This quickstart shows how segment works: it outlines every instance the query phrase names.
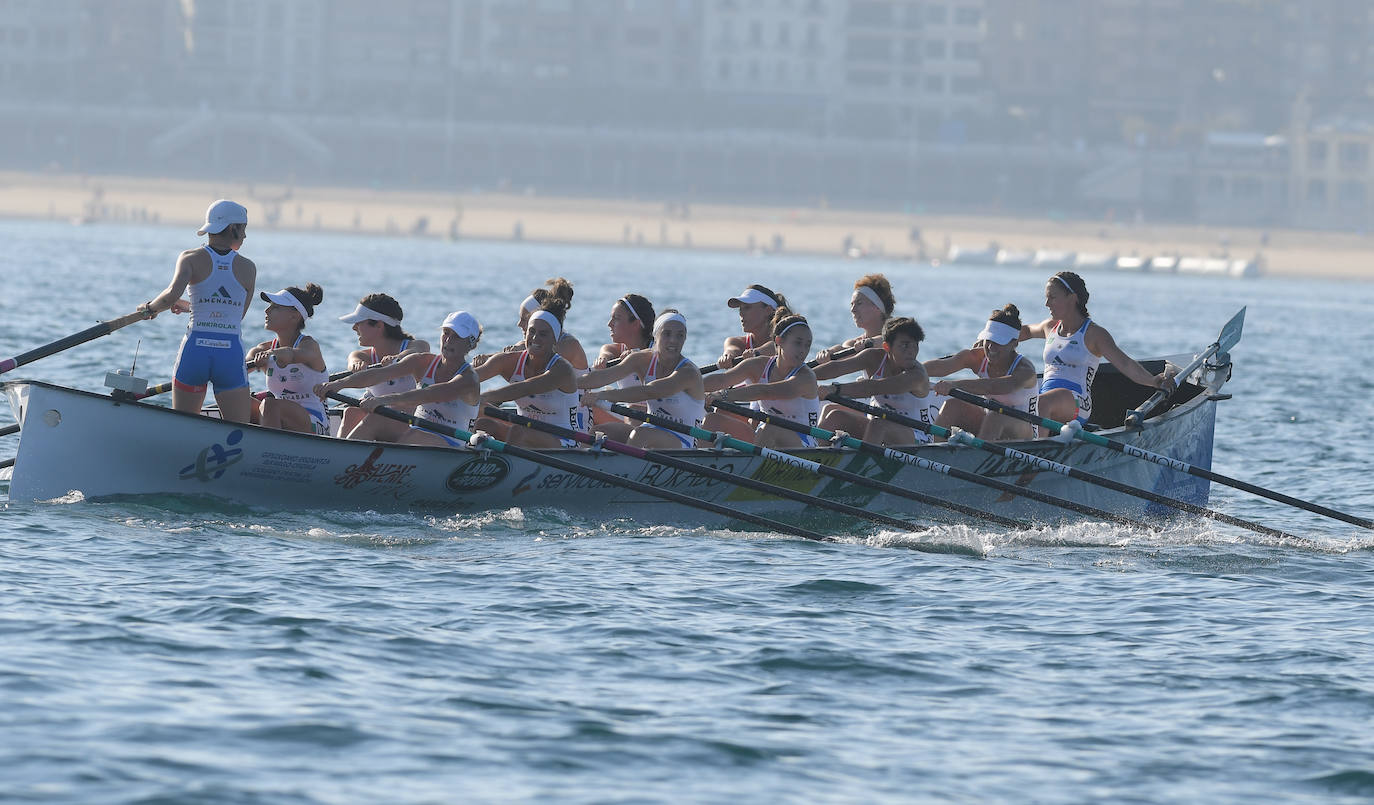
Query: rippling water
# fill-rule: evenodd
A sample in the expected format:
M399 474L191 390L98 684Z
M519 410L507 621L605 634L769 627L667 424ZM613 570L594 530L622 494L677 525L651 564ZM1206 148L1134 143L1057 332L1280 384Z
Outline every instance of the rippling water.
M1367 801L1374 796L1374 648L1369 633L1371 533L1219 487L1213 506L1299 534L1292 542L1184 520L1160 534L1087 523L1028 534L946 526L925 534L859 533L836 545L526 509L465 518L310 511L279 512L181 499L8 505L0 525L0 799L41 802L678 801ZM923 321L928 357L964 346L990 310L1010 300L1038 314L1043 277L1025 270L944 268L792 258L308 236L255 232L244 250L259 263L263 288L319 281L327 297L313 332L340 365L352 334L332 319L375 288L398 296L413 329L429 334L450 309L469 308L485 322L489 345L514 340L516 303L547 276L568 275L578 288L568 328L599 344L609 301L631 289L684 309L693 324L688 353L708 360L736 322L721 299L753 280L787 293L827 343L849 334L847 290L858 273L882 269L894 280L901 310ZM1199 350L1242 304L1249 307L1234 380L1218 415L1217 470L1367 516L1374 514L1367 344L1374 342L1374 286L1273 279L1253 281L1092 274L1093 310L1128 351L1141 356ZM187 232L0 222L7 248L0 353L12 355L130 309L163 287ZM128 364L141 338L139 372L156 382L168 375L181 324L167 315L14 372L95 390L107 369Z

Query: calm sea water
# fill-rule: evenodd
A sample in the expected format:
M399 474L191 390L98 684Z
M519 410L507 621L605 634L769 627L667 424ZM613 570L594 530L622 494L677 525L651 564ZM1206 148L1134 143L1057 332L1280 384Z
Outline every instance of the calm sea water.
M1370 801L1374 787L1374 643L1369 634L1374 544L1367 532L1219 487L1213 506L1302 535L1281 543L1223 527L1183 523L1162 534L1085 523L1030 535L955 527L917 536L866 532L836 545L666 524L576 518L554 510L509 510L474 518L267 510L183 502L11 504L0 513L0 799L24 802L226 803L792 801ZM928 357L966 346L989 311L1010 300L1039 315L1044 277L1035 272L799 258L333 237L253 232L244 250L260 264L260 287L320 282L327 298L311 330L339 366L353 339L337 317L372 289L398 296L412 330L432 336L446 312L466 307L486 324L488 346L513 341L518 300L549 276L568 276L578 288L568 328L597 345L612 299L634 290L690 316L689 354L708 361L737 323L723 298L756 281L786 293L812 320L821 344L849 335L848 288L861 272L883 270L894 282L901 310L922 320ZM1274 279L1256 281L1091 274L1092 311L1133 355L1197 352L1242 304L1250 309L1216 436L1217 470L1368 516L1374 513L1372 372L1374 285ZM0 352L10 356L129 310L163 287L190 232L0 222L5 247ZM184 323L166 315L12 373L92 389L139 350L140 375L166 380ZM14 455L16 437L3 438L0 459Z

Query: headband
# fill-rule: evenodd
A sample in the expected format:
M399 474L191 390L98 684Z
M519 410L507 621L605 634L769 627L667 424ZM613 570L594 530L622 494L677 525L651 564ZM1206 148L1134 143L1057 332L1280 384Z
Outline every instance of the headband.
M1056 275L1053 277L1058 280L1065 288L1068 292L1072 294L1077 295L1078 292L1074 290L1066 280L1062 276Z
M532 313L541 309L541 304L532 294L523 300L520 307L524 311Z
M777 339L783 338L787 331L793 327L799 325L806 325L807 323L804 319L800 319L789 324L780 332L774 337Z
M546 310L541 309L532 313L527 324L527 329L532 326L535 321L545 321L552 329L555 341L561 339L562 330L561 326L556 317L551 313Z
M885 314L888 312L886 306L876 292L867 285L856 287L851 298L851 303L861 296L871 302L879 311Z
M644 323L643 321L635 310L632 304L624 296L617 301L625 305L635 320L639 322L643 327ZM657 326L655 324L655 331L657 330Z
M988 320L975 342L991 341L1001 345L1005 345L1019 338L1020 331L1016 328L998 321Z
M687 324L685 317L681 314L676 312L666 312L657 317L653 326L653 331L656 335L667 323L674 321L681 322L685 328Z

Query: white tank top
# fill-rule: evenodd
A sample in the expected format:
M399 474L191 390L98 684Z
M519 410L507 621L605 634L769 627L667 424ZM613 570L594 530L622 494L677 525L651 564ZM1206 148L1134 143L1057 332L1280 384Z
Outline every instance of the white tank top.
M233 250L223 256L206 245L205 250L212 258L212 270L205 280L189 285L191 308L188 329L228 336L238 336L241 332L241 325L247 299L246 289L239 283L233 271L233 265L237 252Z
M928 424L933 424L944 400L932 392L922 396L907 391L895 394L874 394L871 399L872 405ZM876 372L872 374L872 379L881 379L886 377L886 362L889 355L885 354ZM912 428L916 443L924 443L930 441L931 437L927 432Z
M470 404L457 399L448 401L423 403L415 408L415 416L468 431L472 430L472 423L478 414L478 404ZM435 355L418 384L420 388L426 388L436 383L435 374L441 361L441 356ZM453 374L456 377L469 369L471 364L467 361Z
M414 376L407 374L401 376L382 381L366 388L363 394L364 399L377 396L408 391L417 388ZM374 347L368 347L369 364L375 364L381 359ZM410 344L410 339L404 339L401 343L398 353L403 352Z
M1077 385L1085 399L1091 400L1091 385L1101 359L1086 348L1086 331L1092 320L1086 318L1082 325L1074 332L1067 336L1059 336L1057 324L1054 330L1048 334L1043 354L1044 368L1042 386L1052 380L1068 381Z
M586 422L580 402L580 394L576 392L566 392L556 388L549 391L519 398L514 401L519 414L528 418L585 432ZM519 357L516 368L509 379L512 383L528 379L525 371L529 356L528 350L524 350ZM547 372L555 362L566 359L555 353L541 373Z
M315 386L328 381L328 372L315 370L301 363L293 363L282 366L277 365L275 356L269 357L267 372L267 387L274 397L295 402L322 420L328 421L323 402L314 392ZM279 348L279 340L274 338L271 349ZM304 336L302 332L293 344L294 349Z
M650 413L681 423L700 427L705 417L704 400L693 398L685 388L665 398L656 399L649 402ZM652 357L644 379L645 384L657 380L658 355L655 351ZM668 374L675 372L688 362L684 356Z
M821 405L819 399L815 397L805 398L799 397L787 399L767 399L759 401L759 410L786 419L815 427L819 423ZM777 362L777 357L769 358L759 383L770 383L771 372ZM790 379L803 367L800 363L783 380Z
M1031 386L1011 392L987 396L992 399L1018 410L1028 412L1032 410L1031 402L1038 397L1038 387L1033 383ZM990 378L987 369L988 363L986 355L976 373L981 378ZM1017 354L1015 359L1008 368L1006 375L1010 376L1025 356Z

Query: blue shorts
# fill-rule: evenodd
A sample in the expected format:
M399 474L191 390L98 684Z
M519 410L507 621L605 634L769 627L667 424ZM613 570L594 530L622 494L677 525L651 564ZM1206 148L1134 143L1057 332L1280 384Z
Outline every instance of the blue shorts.
M1040 389L1041 394L1054 389L1067 389L1072 393L1077 409L1075 419L1082 424L1086 424L1091 412L1090 403L1084 394L1083 388L1075 382L1058 378L1042 381Z
M188 330L181 343L174 373L174 384L176 388L194 392L204 392L208 385L213 385L216 393L248 387L248 380L245 365L245 354L239 336Z
M676 438L683 448L689 449L695 447L695 439L690 436L684 435L675 431L652 424L645 423L638 426L640 428L650 429L670 435Z

